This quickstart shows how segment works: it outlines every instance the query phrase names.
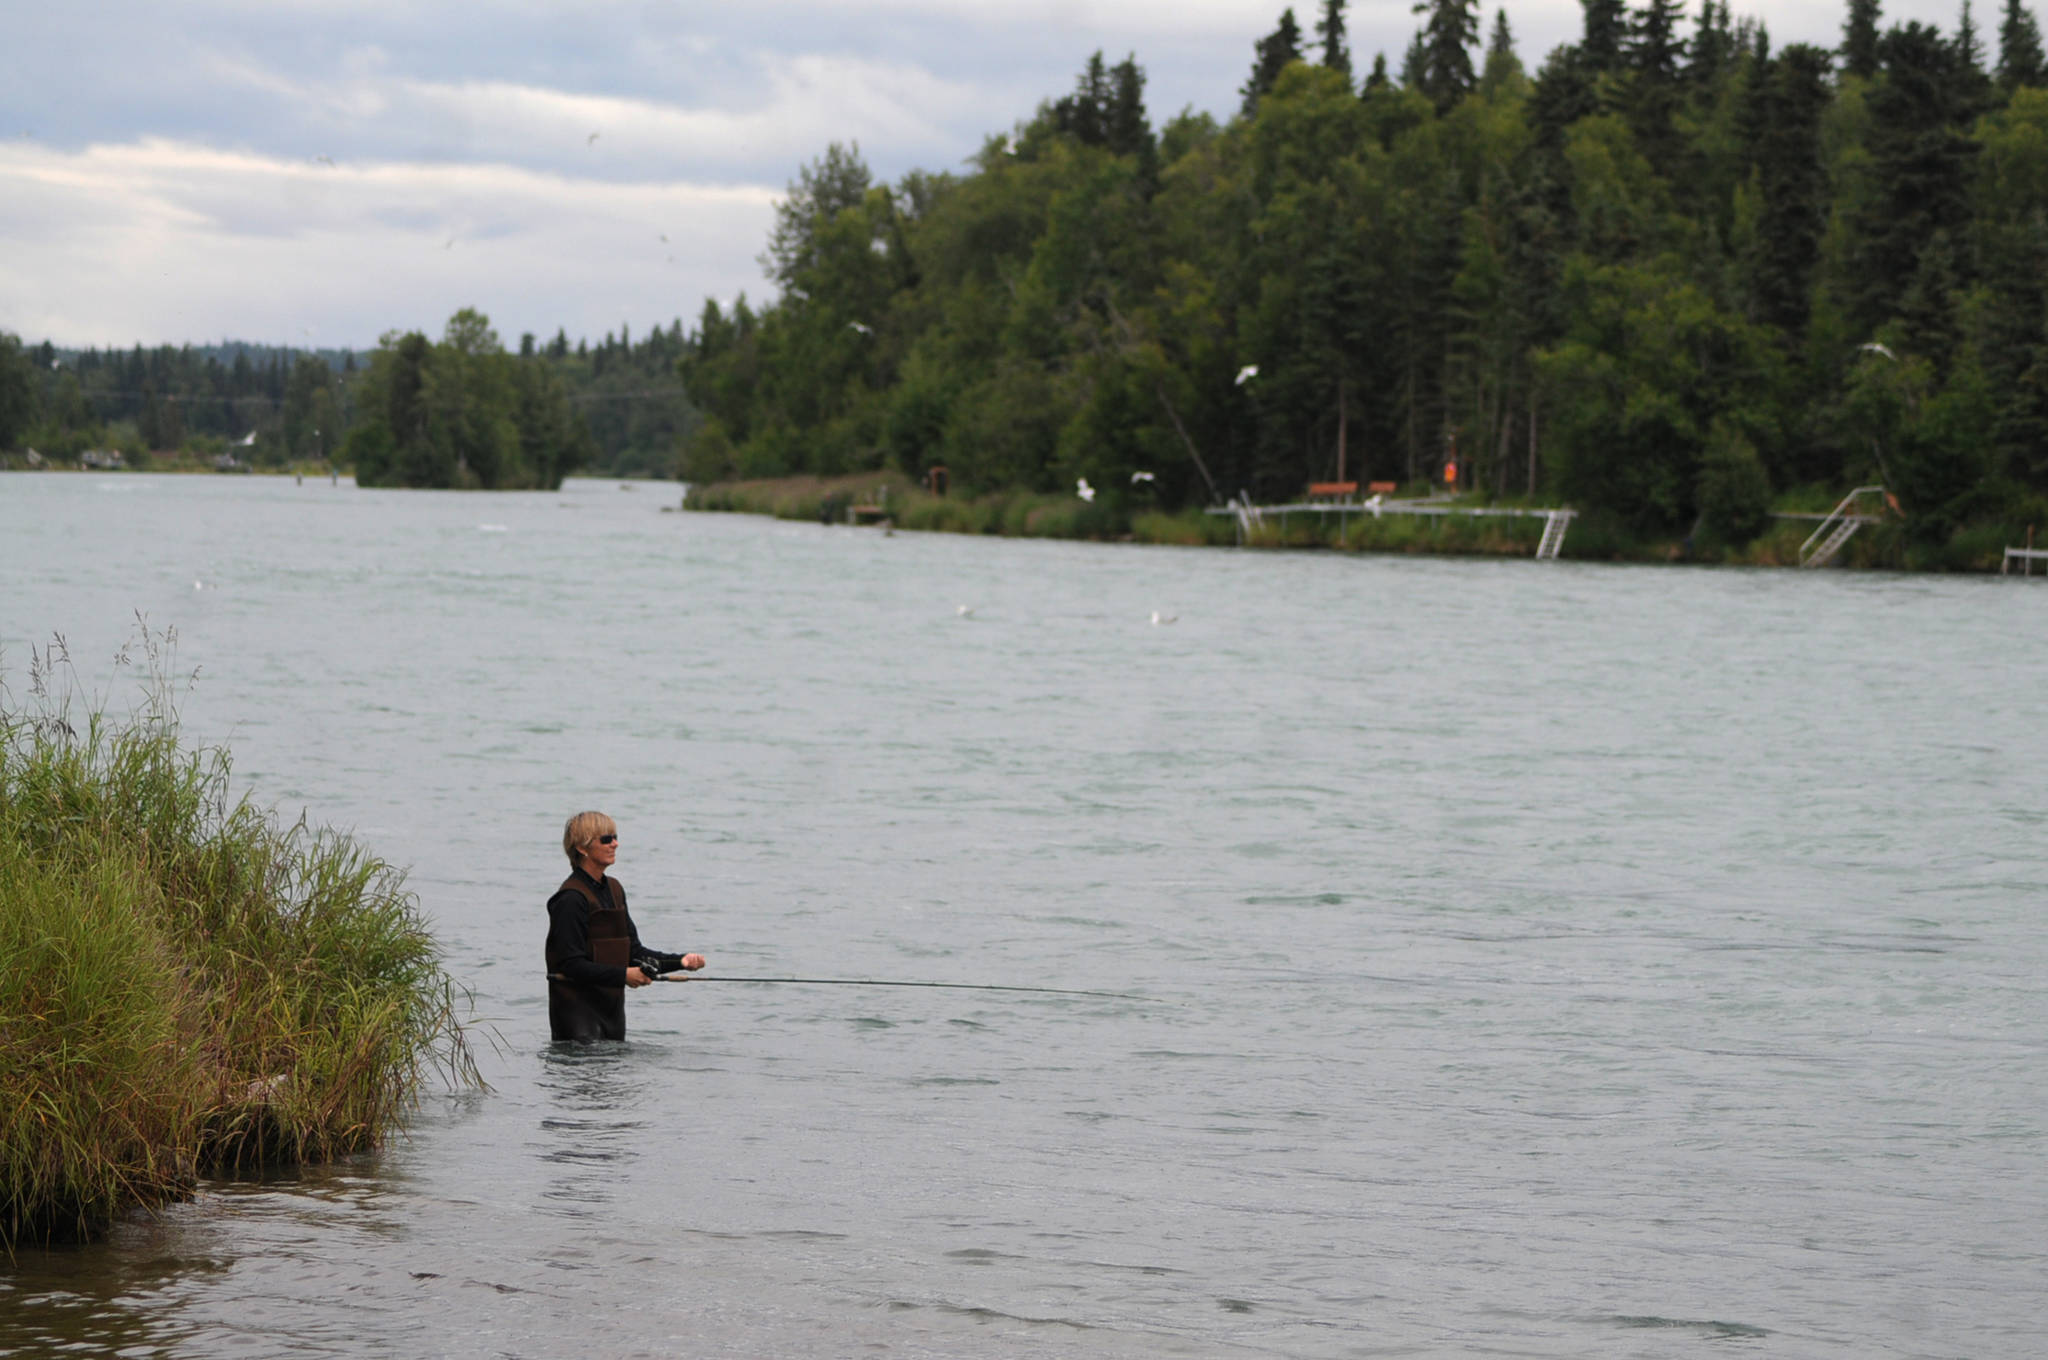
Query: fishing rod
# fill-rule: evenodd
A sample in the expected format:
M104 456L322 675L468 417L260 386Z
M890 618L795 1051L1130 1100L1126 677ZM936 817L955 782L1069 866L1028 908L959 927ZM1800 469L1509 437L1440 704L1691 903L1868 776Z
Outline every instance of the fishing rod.
M652 981L672 983L721 982L760 984L829 985L952 989L1076 996L1151 1002L1154 998L1113 992L1016 985L976 984L937 981L794 977L771 977L651 973ZM569 982L564 974L548 973L549 981Z

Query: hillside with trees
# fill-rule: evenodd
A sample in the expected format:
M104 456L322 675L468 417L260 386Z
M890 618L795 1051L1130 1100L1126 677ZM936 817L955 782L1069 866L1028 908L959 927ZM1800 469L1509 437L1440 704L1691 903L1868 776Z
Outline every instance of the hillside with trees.
M686 443L682 474L692 482L946 466L955 492L1094 486L1115 510L1134 483L1169 507L1294 497L1318 480L1428 482L1454 457L1464 484L1489 495L1563 500L1636 537L1739 543L1762 530L1775 497L1824 504L1856 484L1884 484L1901 504L1911 565L1966 565L2048 517L2048 93L2034 16L2007 0L1991 66L1966 2L1952 35L1916 22L1884 29L1876 0L1852 0L1839 50L1772 46L1764 25L1711 0L1685 25L1676 0L1586 0L1583 35L1527 73L1499 11L1483 44L1476 0L1431 0L1396 76L1381 57L1354 80L1341 0L1325 0L1309 34L1289 10L1263 39L1229 123L1187 112L1153 130L1136 61L1090 60L1071 92L984 146L969 171L875 183L855 147L832 146L791 184L764 256L777 299L765 306L705 304L680 365L704 421Z

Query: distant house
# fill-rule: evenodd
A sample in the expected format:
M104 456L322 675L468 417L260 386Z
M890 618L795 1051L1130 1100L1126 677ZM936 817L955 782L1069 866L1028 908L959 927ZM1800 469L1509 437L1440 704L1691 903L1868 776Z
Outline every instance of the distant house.
M123 457L118 450L89 450L80 455L80 467L85 470L118 470L124 467Z

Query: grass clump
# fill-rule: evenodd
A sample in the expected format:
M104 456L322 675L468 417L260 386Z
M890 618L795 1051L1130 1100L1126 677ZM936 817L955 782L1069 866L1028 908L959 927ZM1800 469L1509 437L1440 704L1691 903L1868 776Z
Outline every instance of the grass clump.
M68 669L60 641L31 661L31 704L0 703L0 1245L89 1237L122 1210L182 1196L202 1171L331 1158L377 1145L437 1067L455 1084L477 1081L448 980L401 873L339 833L280 822L271 812L229 795L230 755L224 748L182 745L165 661L171 639L142 635L148 670L143 702L123 720L99 707L74 721L68 699L52 696L53 669Z

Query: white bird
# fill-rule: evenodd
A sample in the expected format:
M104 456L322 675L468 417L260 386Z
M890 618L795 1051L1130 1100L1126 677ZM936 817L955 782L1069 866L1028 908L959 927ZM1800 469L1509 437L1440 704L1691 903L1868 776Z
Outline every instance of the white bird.
M868 335L872 334L871 328L867 325L858 321L850 321L848 324L850 328L864 335Z
M1150 616L1151 625L1157 626L1174 624L1177 620L1177 616L1169 615L1162 615L1161 611L1153 610Z
M195 579L193 586L194 591L203 591L204 586L202 581Z
M1085 477L1077 479L1077 495L1085 502L1092 502L1096 493Z
M1250 364L1241 368L1236 376L1234 385L1241 386L1251 378L1257 376L1260 368L1255 364Z
M1875 352L1896 362L1898 357L1886 346L1880 342L1870 341L1859 345L1860 350Z
M257 432L252 429L247 435L240 440L235 442L235 446L240 447L246 447L251 446L256 442Z
M971 617L974 612L974 608L965 604L961 604L956 607L956 616L964 618Z
M1155 480L1155 474L1149 471L1134 471L1131 475L1131 481L1133 485L1143 482L1151 482Z

